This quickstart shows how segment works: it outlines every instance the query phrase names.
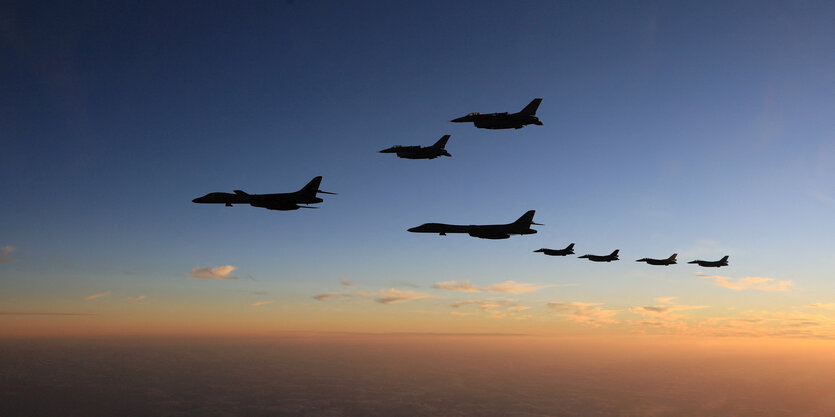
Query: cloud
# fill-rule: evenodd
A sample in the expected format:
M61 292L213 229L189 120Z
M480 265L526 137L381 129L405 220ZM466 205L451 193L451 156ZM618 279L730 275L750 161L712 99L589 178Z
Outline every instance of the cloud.
M751 289L763 291L787 291L795 285L792 280L781 281L777 281L773 278L759 277L743 277L734 282L732 277L713 275L699 275L703 277L713 279L716 284L723 287L737 291Z
M453 280L453 281L440 282L433 285L433 288L437 289L454 291L465 292L479 292L484 290L480 287L470 284L470 280L458 281Z
M123 301L135 303L140 304L146 304L148 303L147 298L145 295L138 295L140 296L132 297L127 297L122 299Z
M105 291L107 292L104 292L93 294L83 298L84 301L90 301L103 297L107 296L112 294L112 291Z
M835 303L815 303L807 305L804 307L810 308L814 308L830 310L835 310Z
M202 279L236 280L240 278L228 275L237 268L231 265L224 265L226 266L212 267L202 267L194 268L189 275L191 278Z
M510 280L502 283L490 285L488 288L489 291L516 294L521 294L535 292L553 285L540 285L528 283L520 283Z
M628 308L632 312L638 314L654 316L661 315L678 311L706 308L709 306L674 305L646 305L644 306L635 306Z
M616 324L620 321L611 318L619 312L618 310L609 310L598 307L601 303L565 302L548 302L547 307L558 312L565 313L566 320L572 321L592 327L599 327L603 324Z
M324 301L328 300L332 298L351 298L353 294L341 292L330 292L328 293L322 294L314 296L313 298L319 301Z
M16 248L11 246L6 246L0 247L0 262L10 262L16 260L8 255L10 254L10 253L16 250Z
M275 302L272 300L268 300L270 301L262 301L256 302L251 304L251 306L258 307L269 304Z
M674 304L676 299L679 297L659 297L654 299L656 300L654 301L664 304Z
M465 316L471 316L474 314L470 313L466 313L453 311L449 313L452 314L450 315L462 317Z
M357 287L348 280L349 279L343 278L340 280L343 286L350 288L355 288Z
M430 295L414 291L403 291L392 288L388 290L380 290L380 298L377 298L376 301L383 304L394 304L429 298Z

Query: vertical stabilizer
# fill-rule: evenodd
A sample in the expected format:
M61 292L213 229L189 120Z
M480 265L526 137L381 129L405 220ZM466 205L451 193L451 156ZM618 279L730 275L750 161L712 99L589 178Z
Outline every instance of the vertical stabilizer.
M319 189L320 184L323 176L318 176L314 178L299 191L301 193L310 195L315 196Z
M444 135L431 147L442 149L444 149L451 135Z
M529 115L535 115L538 108L542 100L542 98L536 98L530 102L520 113L522 114Z
M533 224L533 219L535 212L535 210L529 210L513 223L528 226L532 224Z

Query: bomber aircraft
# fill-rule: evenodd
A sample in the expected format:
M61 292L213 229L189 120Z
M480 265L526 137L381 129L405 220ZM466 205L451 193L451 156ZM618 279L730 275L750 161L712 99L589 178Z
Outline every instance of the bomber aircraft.
M697 264L702 267L717 267L728 266L728 256L724 256L724 257L717 261L712 261L696 260L688 262L688 264Z
M228 208L236 204L249 204L254 207L259 207L266 208L270 210L279 210L283 211L294 210L301 208L317 208L319 207L306 206L301 204L314 204L324 201L316 196L317 193L328 194L337 194L320 190L319 187L322 177L317 176L301 189L295 192L287 193L261 194L249 194L240 190L234 190L234 193L214 192L192 200L194 203L213 204L225 204Z
M455 225L439 223L426 223L419 226L408 229L409 232L422 233L437 233L442 236L448 233L466 233L473 237L485 239L506 239L513 235L524 235L537 233L537 230L531 229L530 225L542 225L532 221L536 210L529 210L514 222L507 224L485 225Z
M397 156L401 158L412 159L433 159L442 156L452 157L445 149L445 146L451 135L444 135L435 144L426 147L416 146L406 146L396 145L378 152L383 153L396 153Z
M677 264L676 259L677 254L673 253L669 258L663 259L643 258L635 261L638 262L645 262L650 265L660 265L667 266L673 264Z
M543 248L533 251L536 252L541 252L546 255L553 256L564 256L576 253L573 251L574 243L570 243L566 248L562 249L553 249Z
M451 122L473 122L477 128L494 129L507 129L512 128L519 129L529 124L544 125L535 115L538 108L543 98L536 98L519 112L510 114L506 112L502 113L493 113L487 114L475 112L462 117L451 120Z
M578 257L581 258L586 258L594 262L608 262L615 261L619 260L618 253L620 249L617 249L608 255L596 255L586 254Z

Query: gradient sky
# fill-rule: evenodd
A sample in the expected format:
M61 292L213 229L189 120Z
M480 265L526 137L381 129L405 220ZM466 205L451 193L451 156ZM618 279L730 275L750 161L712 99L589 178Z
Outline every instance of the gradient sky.
M5 2L0 10L0 332L9 335L244 333L295 331L508 333L552 335L661 333L703 336L769 336L835 338L835 32L833 2L525 2L292 2L213 2ZM318 210L278 212L244 206L195 205L190 200L212 191L294 192L316 175L323 175L322 189L340 194L326 197ZM535 208L539 234L497 241L406 233L406 229L426 222L469 224L506 223ZM544 98L537 114L545 125L492 132L448 121L471 112L518 111L534 97ZM451 157L427 161L402 160L376 151L397 144L429 144L448 133ZM541 247L562 248L573 241L578 254L620 251L621 261L600 265L573 257L553 258L531 252ZM677 251L681 264L664 268L633 262L641 257L665 257ZM729 254L730 267L710 271L685 262L697 258L713 260Z

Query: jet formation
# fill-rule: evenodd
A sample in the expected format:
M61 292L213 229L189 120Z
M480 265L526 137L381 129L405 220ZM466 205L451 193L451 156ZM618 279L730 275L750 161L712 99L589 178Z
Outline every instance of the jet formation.
M433 159L442 156L452 157L446 150L445 146L451 135L443 135L435 144L426 147L416 146L406 146L396 145L386 149L379 151L379 153L395 153L399 158L412 159Z
M530 124L539 125L544 125L536 116L536 111L543 98L536 98L519 112L510 114L506 112L485 114L476 112L451 120L451 122L459 123L466 122L473 122L476 128L495 129L520 129L525 126Z
M427 223L408 229L409 232L418 233L436 233L443 236L449 233L465 233L472 237L487 239L506 239L513 235L525 235L537 233L537 230L531 229L530 225L541 225L532 221L536 210L529 210L514 222L506 224L486 225L456 225L440 223Z
M284 193L262 194L249 194L240 190L234 190L234 193L214 192L192 200L194 203L207 204L223 204L228 207L232 207L235 204L248 204L254 207L259 207L271 210L289 211L301 208L310 208L314 209L319 207L301 205L304 204L315 204L323 201L321 198L317 197L317 193L328 194L337 194L320 190L319 187L323 176L317 176L302 188L296 192Z
M254 207L283 211L297 210L301 208L319 208L308 205L324 202L317 194L337 194L320 190L321 176L317 176L298 191L287 193L259 194L249 194L241 190L234 190L233 193L213 192L192 200L196 204L223 204L228 207L238 204L248 204ZM532 221L536 210L529 210L514 222L505 224L481 225L459 225L439 223L427 223L408 229L411 233L436 233L443 236L449 233L462 233L473 237L492 240L507 239L512 235L525 235L538 233L531 225L540 225ZM515 113L506 112L485 114L476 112L450 121L455 123L472 122L477 128L492 129L519 129L531 124L544 125L535 114L543 98L535 98L519 112ZM452 157L445 147L451 135L443 136L431 146L408 146L396 145L379 151L379 153L395 153L399 158L412 159L434 159L441 156ZM574 242L563 249L540 248L534 251L549 256L565 256L574 254ZM595 262L610 262L619 260L617 249L608 255L600 255L586 254L578 257ZM676 253L665 259L642 258L635 261L655 265L669 266L676 263ZM720 267L728 265L728 255L717 261L695 260L687 263L707 267Z

